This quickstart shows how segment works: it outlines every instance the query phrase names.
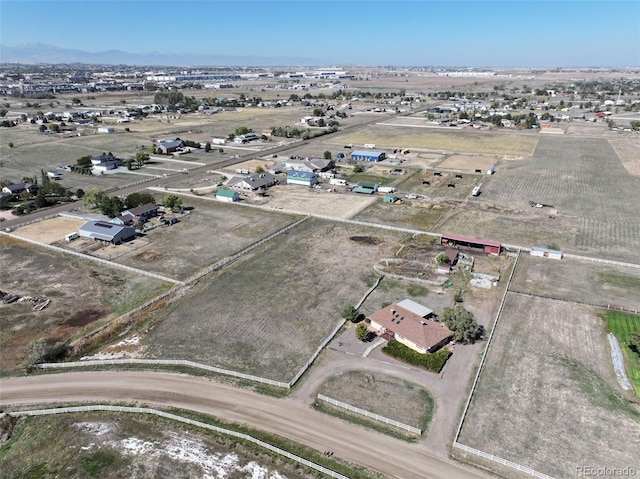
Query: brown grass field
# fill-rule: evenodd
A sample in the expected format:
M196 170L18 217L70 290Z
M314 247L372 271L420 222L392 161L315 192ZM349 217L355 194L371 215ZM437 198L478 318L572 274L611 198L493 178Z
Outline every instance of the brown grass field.
M481 169L483 174L490 166L494 166L498 162L498 158L494 156L468 155L451 155L438 164L438 168L444 169L463 170L470 170L474 171L477 169Z
M636 176L640 175L640 156L637 151L640 151L640 138L627 138L623 139L610 139L609 143L613 148L625 167L629 174Z
M577 467L588 465L640 469L640 411L624 399L615 378L602 321L592 309L569 303L509 293L504 310L461 433L459 442L558 478L578 477Z
M29 343L43 339L50 345L67 340L77 333L97 322L118 316L150 299L170 286L158 280L90 262L67 255L37 248L9 237L1 236L3 281L2 290L9 293L50 299L51 303L41 311L33 311L31 302L6 304L0 304L0 309L3 320L0 324L0 370L7 372L26 365Z
M510 286L510 290L525 292L561 299L589 302L598 304L619 306L635 310L640 310L640 270L596 263L589 263L568 258L557 261L526 255L521 256L518 267Z
M425 430L433 411L434 403L427 391L416 385L390 376L363 371L351 370L330 378L319 388L318 393L359 408L400 422L404 424ZM389 396L394 398L392 408L389 403Z
M247 208L215 201L200 200L193 198L183 199L183 205L194 208L187 217L182 217L178 223L167 227L156 228L146 234L149 244L118 258L116 262L178 279L183 279L203 268L237 251L295 221L297 218L292 215Z
M228 267L202 280L178 303L167 311L143 341L148 357L186 359L287 382L308 359L319 344L341 319L341 310L358 300L368 287L361 277L371 272L374 259L391 253L397 245L394 234L312 219ZM383 240L377 246L349 240L352 235L373 235Z
M48 244L64 241L65 235L74 232L85 223L85 221L66 217L57 217L41 221L15 229L11 232L20 237Z
M534 135L511 132L477 131L469 130L444 131L440 130L411 128L399 126L390 126L370 125L353 132L339 133L332 137L332 141L360 145L367 143L376 144L376 149L386 151L396 147L420 149L454 153L465 153L516 156L528 156L533 154L538 138Z

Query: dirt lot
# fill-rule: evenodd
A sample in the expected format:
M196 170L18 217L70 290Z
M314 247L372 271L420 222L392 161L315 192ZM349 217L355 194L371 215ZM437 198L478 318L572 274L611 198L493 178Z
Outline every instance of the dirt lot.
M2 371L12 370L21 365L29 355L28 345L42 339L49 345L65 341L84 328L96 322L118 316L158 294L170 286L152 278L138 276L91 262L86 262L71 256L40 249L14 239L2 236L0 242L2 251L3 291L24 296L41 297L52 300L43 311L34 311L30 302L22 303L0 304L3 320L0 324L0 362ZM31 355L30 360L38 359Z
M381 201L376 201L356 215L355 219L365 221L419 229L425 231L436 231L436 226L440 220L447 212L450 208L439 205L434 205L428 202L403 199L402 203L388 204Z
M637 151L640 151L640 138L630 138L628 139L613 139L609 140L609 144L611 145L622 162L624 166L630 175L640 175L640 156Z
M60 216L50 219L41 221L15 229L12 233L23 238L29 239L48 244L64 241L65 235L75 232L87 221Z
M526 255L522 255L519 261L519 265L509 289L516 291L529 292L563 299L613 305L640 310L640 270L595 263L588 263L567 258L557 261Z
M307 360L318 345L336 325L345 306L356 302L367 288L366 275L371 273L374 259L391 253L397 246L395 235L375 230L375 236L384 239L378 245L370 245L348 240L351 235L371 235L367 229L326 222L312 219L235 264L202 281L182 300L167 312L142 343L147 349L149 357L183 358L287 382Z
M345 192L342 188L325 185L327 188L315 189L293 185L281 185L270 189L265 205L274 209L305 214L325 215L338 218L351 218L363 209L377 201L381 202L382 198ZM333 189L329 193L327 189Z
M640 412L624 400L614 375L602 321L591 309L570 303L509 293L505 307L462 431L460 442L555 477L577 477L577 466L590 464L640 469Z
M434 403L428 392L418 386L396 378L382 374L356 370L354 371L346 371L339 375L331 377L319 388L318 393L402 423L425 431L433 413ZM388 403L390 397L394 397L393 404Z

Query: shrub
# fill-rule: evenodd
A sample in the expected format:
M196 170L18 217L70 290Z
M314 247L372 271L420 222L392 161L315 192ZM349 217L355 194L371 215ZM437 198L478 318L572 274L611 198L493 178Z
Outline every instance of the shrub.
M382 348L383 353L412 365L424 368L435 373L439 373L452 353L447 349L442 349L432 354L422 354L415 351L402 344L394 339L391 339L386 346Z
M372 340L374 338L375 334L368 329L364 324L358 324L355 330L355 334L357 339L363 342L368 342Z

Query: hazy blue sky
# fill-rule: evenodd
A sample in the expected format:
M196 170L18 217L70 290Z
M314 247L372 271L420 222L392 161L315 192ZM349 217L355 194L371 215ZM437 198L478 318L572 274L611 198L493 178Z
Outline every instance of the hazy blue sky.
M494 66L640 66L640 1L482 1L380 1L372 0L206 1L99 0L65 1L0 0L0 43L11 46L42 43L94 52L113 49L136 53L208 54L217 55L304 58L316 64Z

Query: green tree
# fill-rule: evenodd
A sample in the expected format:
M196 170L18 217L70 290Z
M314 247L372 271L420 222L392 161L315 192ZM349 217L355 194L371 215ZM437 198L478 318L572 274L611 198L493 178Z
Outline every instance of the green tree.
M331 152L327 150L328 151L324 151L323 156L324 159L330 160L332 157L332 156Z
M633 333L630 338L628 342L628 344L629 348L639 356L640 356L640 333Z
M251 131L253 130L245 126L243 126L236 128L234 131L234 135L237 136L238 136L253 132Z
M315 108L313 111L313 116L320 117L324 116L325 115L325 111L323 109L319 108Z
M204 149L205 152L207 153L211 151L211 144L208 142L206 142Z
M123 202L118 196L109 197L105 194L101 201L100 206L101 212L105 215L113 218L120 215L124 208Z
M42 133L46 131L47 130L47 126L43 124L42 123L39 127L39 131Z
M127 196L124 202L124 206L128 209L134 208L138 206L151 203L151 204L155 204L155 199L152 194L141 192L136 192L138 193L133 193Z
M356 163L353 168L352 171L352 172L356 174L359 173L363 172L364 170L360 163Z
M104 199L107 195L101 189L97 188L89 188L84 194L82 200L83 205L90 207L96 207L100 206Z
M3 118L7 115L8 111L6 108L0 108L0 117L4 117Z
M55 123L51 123L49 126L49 130L53 132L53 133L57 133L60 131L60 127L59 125Z
M354 323L360 322L364 319L364 315L358 312L354 306L348 306L343 310L342 315L343 318Z
M437 265L446 264L444 263L449 263L450 261L447 255L443 252L439 254L438 254L435 259Z
M137 152L136 152L134 160L137 167L140 168L150 159L150 157L148 153L144 151L139 151Z
M85 168L91 167L92 163L91 162L91 155L87 155L80 158L76 162L78 166Z
M372 340L375 335L370 331L369 330L365 324L361 323L356 326L355 331L355 335L357 339L363 342L368 342Z
M165 197L162 202L163 207L171 209L171 211L180 211L182 208L182 200L179 196L174 194L170 194Z
M484 332L484 328L478 324L473 314L465 309L461 304L457 304L453 308L445 307L441 313L440 318L445 325L452 331L454 340L461 343L466 344L473 343L482 338Z

